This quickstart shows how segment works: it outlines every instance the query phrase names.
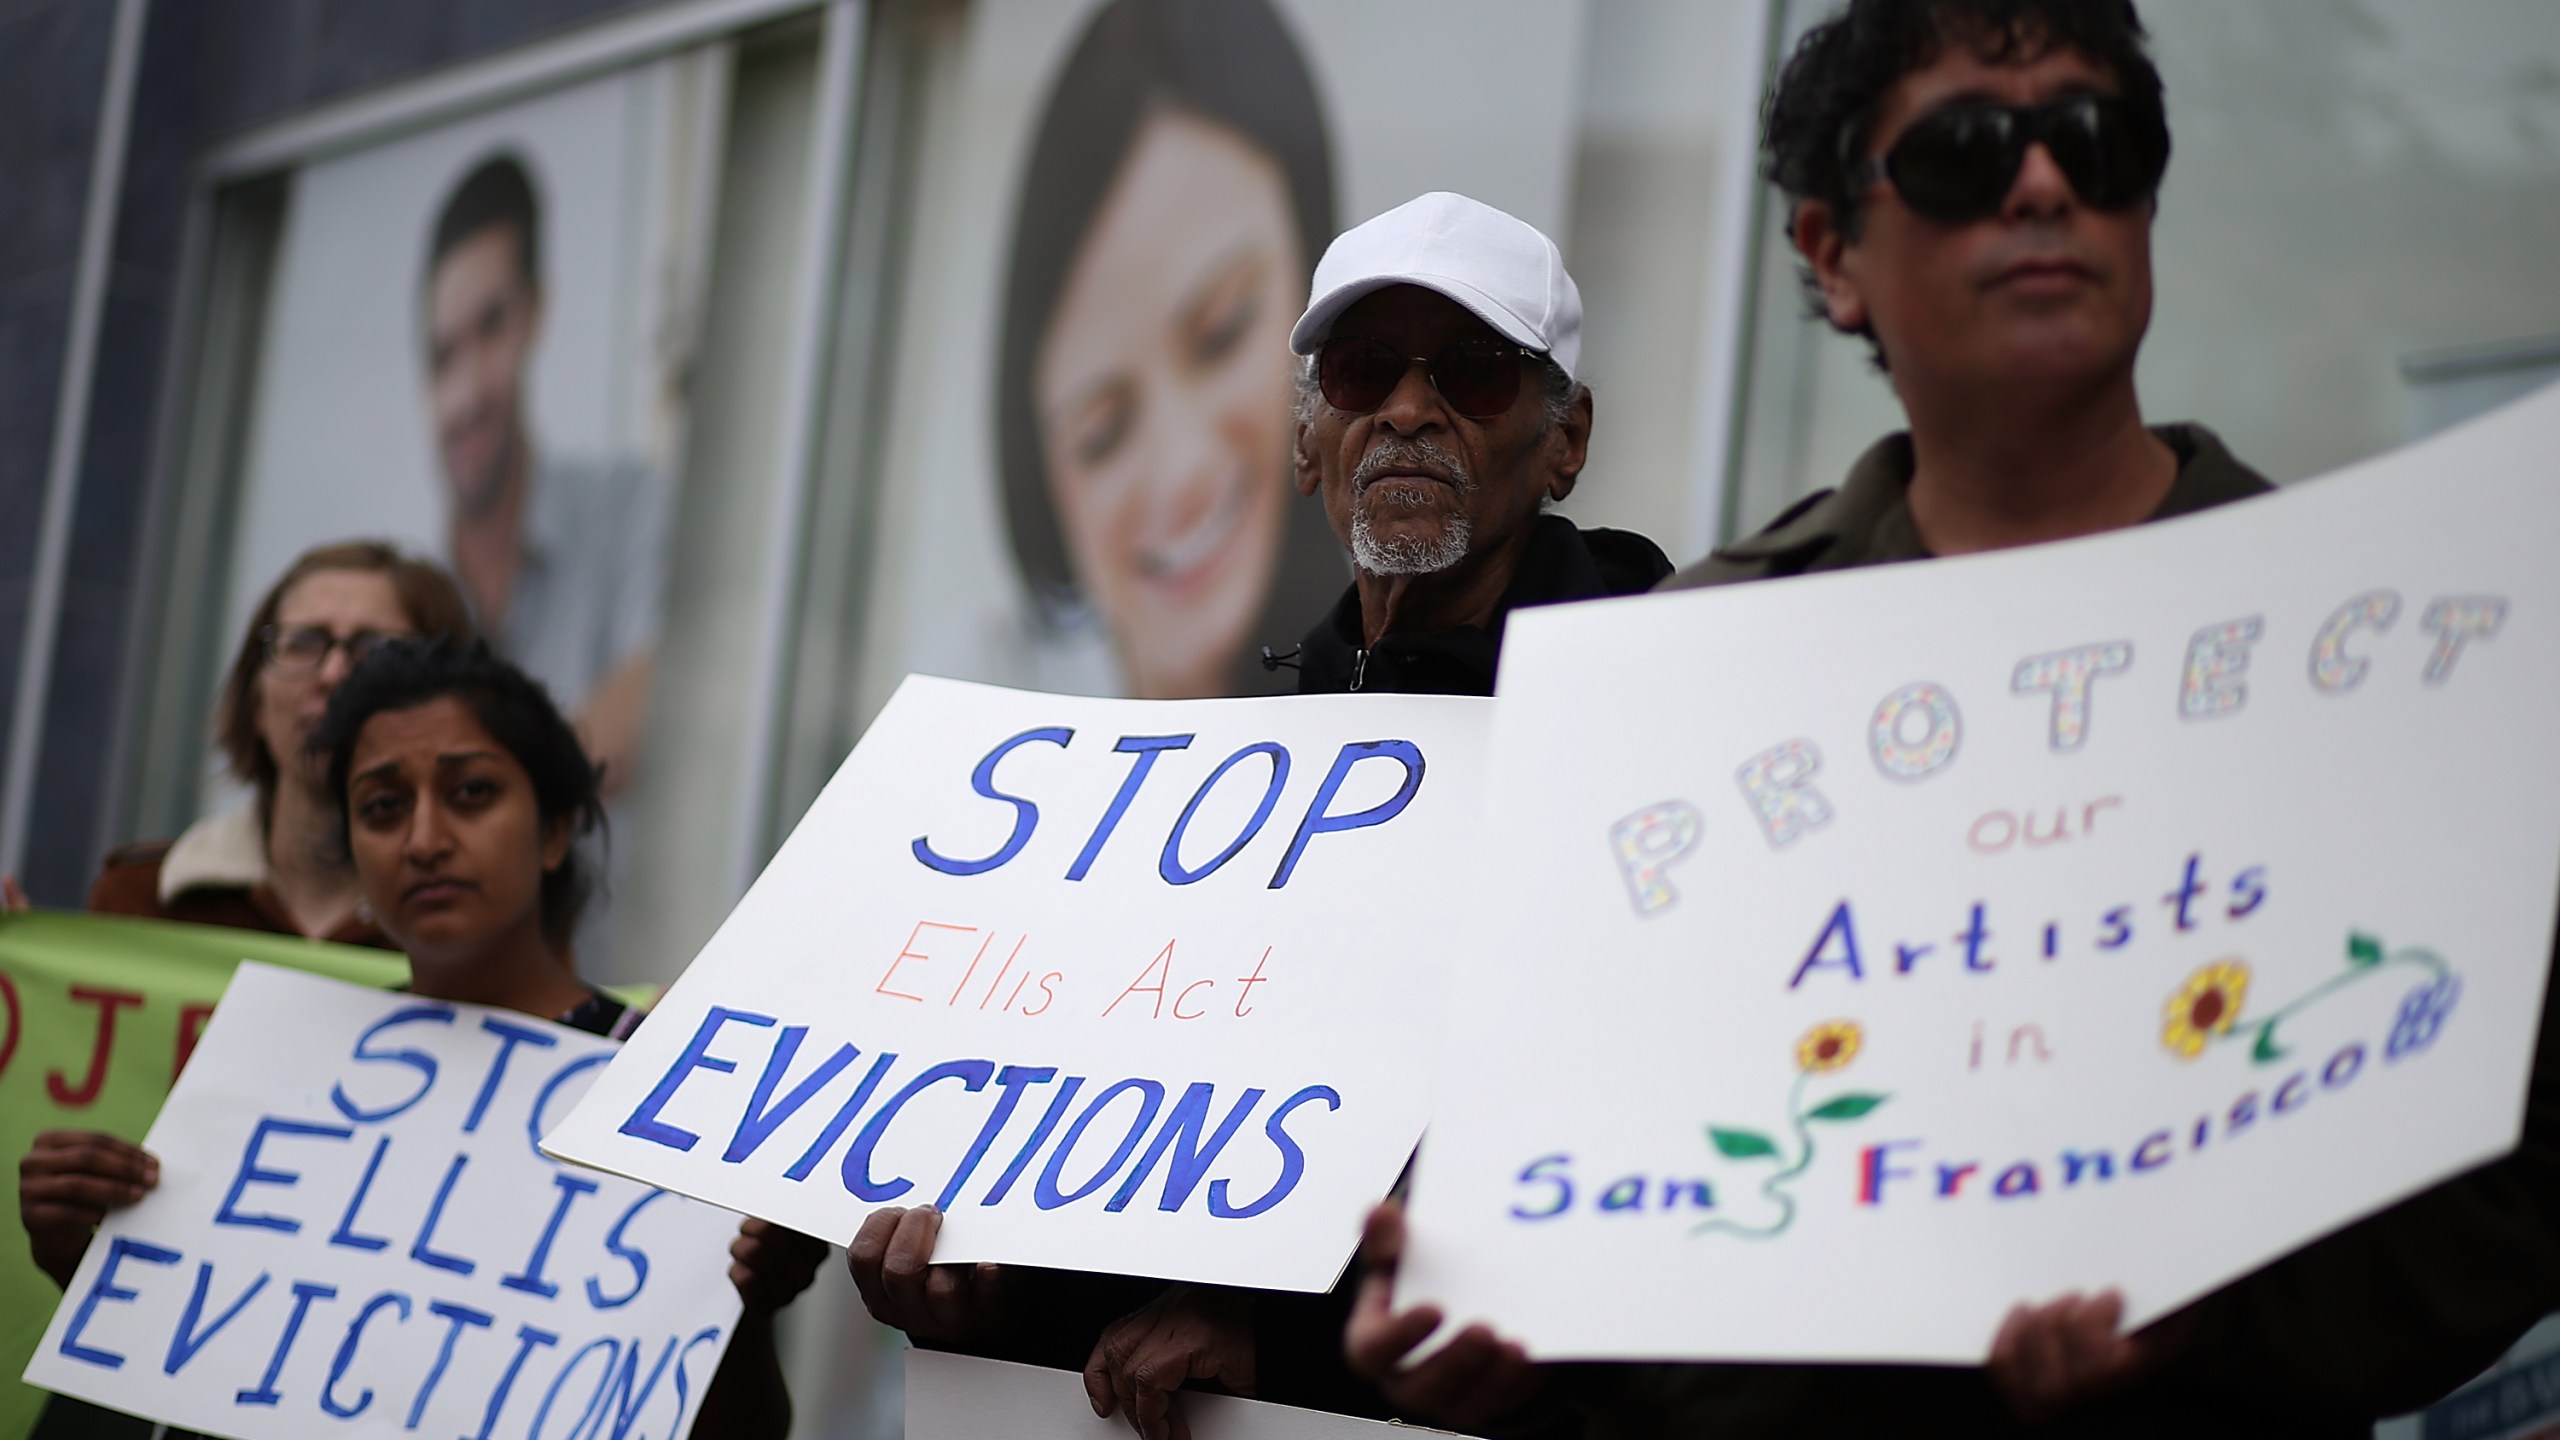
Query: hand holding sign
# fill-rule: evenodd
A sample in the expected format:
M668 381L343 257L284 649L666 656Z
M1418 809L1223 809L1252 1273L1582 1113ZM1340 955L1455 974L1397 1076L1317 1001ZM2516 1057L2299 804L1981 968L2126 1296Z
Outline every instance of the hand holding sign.
M873 1319L932 1344L957 1345L978 1344L1005 1328L1004 1283L1000 1267L990 1264L933 1264L930 1258L942 1224L942 1213L931 1206L889 1207L868 1214L847 1250L848 1269Z
M139 1146L102 1132L58 1130L40 1133L19 1166L19 1211L37 1265L66 1289L94 1233L110 1212L138 1202L158 1183L158 1161Z
M1229 1395L1250 1396L1255 1392L1256 1377L1252 1298L1246 1292L1178 1284L1104 1330L1083 1373L1085 1391L1097 1418L1126 1415L1141 1440L1192 1440L1192 1432L1176 1390L1204 1381Z
M1407 1357L1442 1325L1443 1311L1427 1303L1399 1311L1395 1306L1395 1281L1407 1238L1402 1204L1391 1200L1377 1207L1366 1223L1360 1253L1365 1272L1346 1336L1346 1347L1353 1369L1381 1387L1400 1410L1433 1417L1468 1428L1495 1425L1533 1402L1547 1382L1547 1374L1530 1363L1525 1349L1482 1324L1471 1324L1421 1360L1407 1364Z
M2121 1294L2111 1290L2093 1297L2071 1294L2043 1306L2018 1305L2008 1314L1995 1338L1987 1364L1991 1379L2014 1415L2029 1425L2043 1424L2076 1407L2127 1386L2170 1358L2191 1328L2174 1316L2132 1336L2119 1333L2125 1308Z
M826 1242L751 1216L740 1223L738 1237L731 1243L729 1276L748 1314L770 1314L788 1305L812 1284L829 1248Z

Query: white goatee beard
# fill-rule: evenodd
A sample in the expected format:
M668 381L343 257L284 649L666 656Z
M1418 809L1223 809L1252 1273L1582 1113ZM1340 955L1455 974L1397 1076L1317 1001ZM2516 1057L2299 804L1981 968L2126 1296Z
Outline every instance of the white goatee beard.
M1383 441L1367 454L1353 476L1355 500L1350 530L1350 548L1357 569L1378 576L1435 574L1458 566L1467 555L1471 538L1471 521L1463 507L1475 487L1461 458L1428 438ZM1446 477L1456 503L1435 540L1408 538L1381 539L1371 527L1365 492L1385 471L1404 466L1427 467ZM1427 505L1418 495L1391 500L1392 509L1421 509Z
M1379 576L1434 574L1457 566L1467 555L1472 532L1469 518L1463 511L1452 515L1435 540L1406 537L1380 539L1372 530L1365 509L1353 514L1350 541L1354 563L1360 570Z

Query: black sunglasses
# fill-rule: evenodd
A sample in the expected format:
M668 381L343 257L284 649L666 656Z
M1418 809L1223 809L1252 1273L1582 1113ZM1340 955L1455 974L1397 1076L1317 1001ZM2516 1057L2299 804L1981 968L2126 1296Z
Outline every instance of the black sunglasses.
M1914 120L1883 155L1852 168L1859 186L1889 179L1907 207L1927 219L1948 224L1971 222L1997 214L2009 195L2031 145L2043 144L2082 202L2104 211L2125 208L2152 197L2165 171L2171 141L2158 103L2082 93L2026 107L1979 102L1954 104Z
M1413 356L1374 338L1343 337L1326 341L1317 353L1317 386L1328 403L1341 410L1358 414L1372 413L1385 403L1413 364L1422 364L1432 385L1460 417L1484 421L1507 413L1519 394L1523 360L1535 358L1539 352L1486 340L1461 340L1428 357Z

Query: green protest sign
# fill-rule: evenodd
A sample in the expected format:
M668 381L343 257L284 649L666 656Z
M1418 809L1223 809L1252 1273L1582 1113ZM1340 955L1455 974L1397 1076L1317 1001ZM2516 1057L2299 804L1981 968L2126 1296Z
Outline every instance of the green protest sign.
M254 959L364 984L391 988L407 981L408 964L397 954L247 931L116 918L39 912L0 916L0 1152L13 1165L42 1130L88 1128L140 1141L239 962ZM19 1440L31 1429L46 1396L17 1380L61 1297L30 1257L12 1183L0 1205L0 1440Z

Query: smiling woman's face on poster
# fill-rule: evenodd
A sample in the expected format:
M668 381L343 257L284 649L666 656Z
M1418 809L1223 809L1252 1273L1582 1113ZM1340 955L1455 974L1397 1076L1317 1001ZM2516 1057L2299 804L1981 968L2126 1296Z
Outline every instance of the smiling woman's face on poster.
M1307 62L1266 0L1110 0L1082 28L1040 111L1016 209L996 403L1007 517L1014 554L1047 632L1066 645L1076 624L1098 622L1127 695L1167 698L1267 692L1285 684L1258 662L1265 644L1285 651L1337 595L1348 573L1317 507L1291 504L1292 373L1287 334L1303 304L1314 253L1333 233L1333 160Z
M1132 694L1153 697L1225 694L1235 654L1252 646L1283 542L1290 428L1289 328L1304 301L1306 268L1279 166L1229 128L1170 107L1148 118L1076 259L1034 366L1034 393L1051 502L1079 585L1109 622Z

